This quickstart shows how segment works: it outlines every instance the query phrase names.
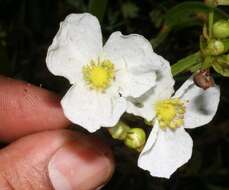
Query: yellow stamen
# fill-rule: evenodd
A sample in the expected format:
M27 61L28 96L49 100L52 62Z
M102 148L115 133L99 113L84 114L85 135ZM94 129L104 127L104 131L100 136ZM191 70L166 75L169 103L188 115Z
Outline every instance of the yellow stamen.
M110 85L113 80L114 80L115 70L114 66L112 62L108 60L104 60L102 61L98 60L98 62L96 62L92 60L89 64L83 67L83 73L84 79L89 87L97 91L104 92Z
M170 98L172 99L168 99L157 102L155 106L156 114L156 116L159 122L161 128L163 129L167 127L173 129L175 129L183 125L184 123L184 119L185 107L183 102L178 98Z

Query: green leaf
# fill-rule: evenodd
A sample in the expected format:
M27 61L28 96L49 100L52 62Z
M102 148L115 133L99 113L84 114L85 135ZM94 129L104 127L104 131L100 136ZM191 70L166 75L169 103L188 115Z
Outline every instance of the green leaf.
M177 5L168 10L165 16L164 17L164 21L162 29L156 38L154 38L151 40L153 47L156 47L164 41L172 30L176 30L188 27L201 25L208 20L209 7L204 4L204 3L192 1L187 1L189 2L184 2ZM218 9L214 9L214 20L217 20L227 18L228 15L224 12Z
M173 76L174 76L184 71L189 70L196 65L200 64L200 58L201 60L200 52L197 52L195 53L184 58L183 58L176 63L172 65L172 68L171 66Z
M104 18L105 13L107 6L108 0L90 0L89 7L89 12L97 17L101 23L102 23L102 22Z
M208 19L209 7L205 5L206 4L200 2L190 1L191 2L187 2L181 3L169 10L165 16L165 20L164 23L165 25L174 29L181 28L189 26L202 25L202 23ZM218 9L215 9L214 12L215 12L214 16L215 20L224 19L222 18L227 18L227 14L222 11Z

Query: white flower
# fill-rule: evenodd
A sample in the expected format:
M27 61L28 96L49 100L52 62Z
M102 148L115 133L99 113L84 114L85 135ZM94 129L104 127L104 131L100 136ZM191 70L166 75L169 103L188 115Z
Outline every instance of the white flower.
M184 130L195 128L206 124L210 122L217 111L220 95L220 91L217 86L211 87L206 90L204 90L195 85L191 76L178 90L172 98L173 88L173 83L171 82L166 86L166 79L159 81L157 85L144 98L143 106L139 108L133 104L130 105L128 111L135 114L139 114L139 113L147 119L154 119L154 125L143 150L140 155L138 161L138 166L143 169L149 171L152 176L168 178L181 166L187 162L191 158L193 142L191 136Z
M71 14L60 24L60 28L48 50L46 61L48 68L53 74L66 77L71 82L72 86L61 101L64 112L67 118L73 122L80 125L92 133L101 127L110 127L115 125L119 120L121 116L126 110L127 101L125 97L139 97L155 85L156 71L163 64L160 57L154 53L150 44L144 37L136 34L125 36L118 32L114 32L103 47L101 30L98 20L93 16L87 13L82 14Z

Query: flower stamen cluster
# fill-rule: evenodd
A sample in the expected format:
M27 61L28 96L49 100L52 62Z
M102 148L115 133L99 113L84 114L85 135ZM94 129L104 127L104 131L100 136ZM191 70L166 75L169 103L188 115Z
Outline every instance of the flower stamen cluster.
M172 128L170 129L175 129L182 126L184 124L184 120L185 106L183 102L178 98L169 98L171 99L162 100L157 102L155 105L156 116L159 122L161 128L164 129L167 127Z
M108 60L104 60L102 61L98 60L98 62L96 62L92 60L90 63L90 64L84 66L83 69L83 75L84 79L89 87L94 90L98 91L103 92L108 88L114 79L115 75L115 70L114 66L112 62Z

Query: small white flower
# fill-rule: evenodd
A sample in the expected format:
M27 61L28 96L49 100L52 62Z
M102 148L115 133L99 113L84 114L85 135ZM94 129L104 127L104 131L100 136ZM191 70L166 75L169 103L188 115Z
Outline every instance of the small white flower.
M168 86L166 83L159 81L157 85L145 97L143 104L143 107L139 108L133 104L130 105L128 111L135 114L139 113L147 119L154 119L154 125L152 130L143 150L140 155L138 161L138 166L149 171L152 176L168 178L181 166L187 162L191 158L193 142L191 136L184 130L198 127L206 124L210 122L216 113L220 96L220 91L217 86L211 87L206 90L204 90L195 85L191 76L178 90L172 98L173 88L172 81Z
M119 120L121 116L126 110L126 106L127 102L126 97L139 97L155 85L156 71L163 64L159 56L153 52L151 45L144 37L136 34L125 36L118 32L114 32L103 47L101 30L97 18L87 13L82 14L71 14L60 24L60 28L48 50L46 61L48 68L53 74L66 77L71 82L72 86L61 101L64 112L67 118L73 122L80 125L92 133L101 127L110 127L115 125Z

